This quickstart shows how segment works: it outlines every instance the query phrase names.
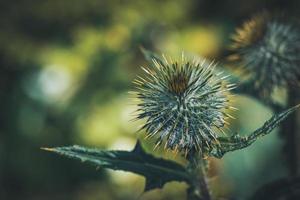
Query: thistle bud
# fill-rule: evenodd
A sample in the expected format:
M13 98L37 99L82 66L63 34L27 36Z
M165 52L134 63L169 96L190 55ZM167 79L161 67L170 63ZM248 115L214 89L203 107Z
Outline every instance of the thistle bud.
M265 13L257 14L243 24L241 28L238 28L233 36L234 43L231 47L234 53L229 58L245 68L245 72L249 75L255 88L262 92L262 94L269 95L275 87L285 86L289 84L297 83L299 81L300 73L300 59L299 55L300 51L300 30L297 23L288 21L287 19L281 16L273 16L268 13L264 12Z
M156 147L164 143L164 148L187 153L191 150L199 151L203 152L218 144L218 134L222 129L226 123L226 119L232 116L226 113L226 110L234 107L229 106L228 91L232 89L235 85L225 83L226 77L214 72L215 64L202 61L188 61L184 57L178 62L165 59L164 63L153 60L153 67L143 68L145 72L145 77L139 77L133 82L136 86L136 95L139 100L137 114L137 119L146 119L145 123L142 127L146 132L146 137L157 137Z

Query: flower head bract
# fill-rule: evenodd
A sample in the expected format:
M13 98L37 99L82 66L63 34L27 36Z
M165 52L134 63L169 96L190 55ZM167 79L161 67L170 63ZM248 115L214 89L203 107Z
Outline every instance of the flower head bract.
M180 61L174 61L170 59L166 59L162 62L153 61L152 67L142 68L145 72L145 76L137 78L134 82L136 86L135 94L139 100L137 114L137 119L145 119L145 124L140 128L145 130L148 137L157 137L156 146L163 144L165 148L176 151L182 151L187 152L191 150L199 151L203 152L218 144L218 133L222 130L226 123L227 118L232 116L226 112L229 109L235 109L229 105L229 98L228 91L232 89L235 85L226 83L226 76L222 76L222 73L215 73L215 63L209 63L204 60L198 60L189 61L183 56Z
M241 28L238 28L233 36L233 43L231 47L233 53L229 58L233 61L244 67L245 71L251 78L253 82L253 86L264 94L264 96L269 95L275 87L298 83L300 79L300 59L299 55L300 51L300 29L299 24L280 15L272 15L266 12L254 15L254 16L243 24Z

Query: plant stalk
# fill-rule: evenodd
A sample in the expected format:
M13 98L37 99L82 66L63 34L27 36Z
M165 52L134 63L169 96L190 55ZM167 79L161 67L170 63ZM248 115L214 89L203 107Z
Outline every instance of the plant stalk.
M193 153L188 155L188 159L189 163L188 166L188 170L192 175L193 179L190 186L187 191L188 200L212 200L208 185L207 180L207 176L206 171L207 159L206 161L200 153L200 155L196 153Z

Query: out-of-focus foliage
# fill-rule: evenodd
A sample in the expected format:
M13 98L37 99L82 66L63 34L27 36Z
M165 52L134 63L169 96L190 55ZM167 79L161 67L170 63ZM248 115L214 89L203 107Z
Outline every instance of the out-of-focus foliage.
M83 166L79 163L55 157L39 150L40 146L59 146L74 143L112 149L131 149L134 145L136 137L135 133L137 124L129 122L133 109L127 94L135 75L140 73L139 66L144 64L143 57L139 50L140 45L149 49L176 54L183 50L188 53L193 52L200 56L211 57L222 57L223 50L228 43L229 34L233 31L234 25L239 24L251 14L264 8L279 9L287 9L290 14L298 15L299 1L266 0L242 1L237 0L225 1L212 0L190 1L170 0L164 1L84 0L18 0L14 1L2 0L0 4L0 159L0 199L75 199L86 200L99 199L103 200L118 199L123 200L137 198L143 189L143 179L134 175L114 173ZM280 154L280 139L273 135L241 153L233 153L221 162L213 160L211 174L218 175L218 181L212 179L214 192L220 196L249 196L259 185L250 183L264 183L282 176L286 173ZM242 129L246 133L251 132L270 116L258 114L264 107L256 102L242 96L237 101L240 111L236 117L243 120L232 121L231 130ZM142 195L141 199L184 199L186 185L173 183L165 186L163 191L157 190ZM156 154L163 155L159 149ZM249 185L242 181L248 179ZM266 152L264 157L260 152ZM252 124L247 123L251 118ZM169 154L164 156L172 158Z

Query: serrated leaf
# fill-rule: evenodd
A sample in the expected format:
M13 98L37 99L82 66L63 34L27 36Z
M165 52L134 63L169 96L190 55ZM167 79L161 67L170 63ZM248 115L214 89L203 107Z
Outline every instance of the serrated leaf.
M124 171L131 172L144 176L146 178L145 191L157 188L162 188L164 184L170 181L184 181L189 182L190 179L188 173L184 167L178 163L160 158L157 158L145 152L138 141L135 147L132 151L108 151L77 146L60 147L50 148L41 148L48 151L57 153L64 156L80 160L83 162L88 162L98 166L115 170L120 170Z
M250 136L243 137L239 135L235 135L231 137L222 137L218 138L220 145L210 151L209 155L212 156L219 158L223 157L225 153L245 148L249 146L253 143L259 138L268 134L276 127L286 118L293 112L298 108L300 107L300 103L299 105L293 107L278 114L276 114L267 121L265 122L263 126L259 128L249 135Z

